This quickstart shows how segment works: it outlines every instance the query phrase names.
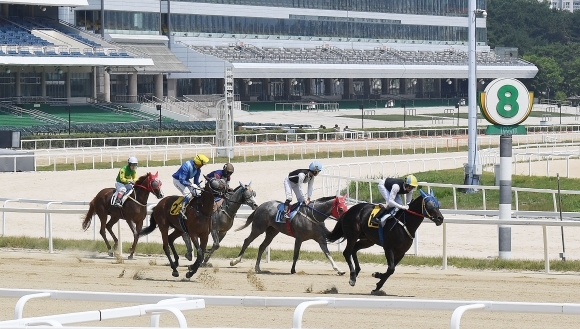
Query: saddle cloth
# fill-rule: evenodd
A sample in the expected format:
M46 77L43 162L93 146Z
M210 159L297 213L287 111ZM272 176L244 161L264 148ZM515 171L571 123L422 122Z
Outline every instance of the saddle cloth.
M378 228L379 226L371 222L371 219L382 209L379 205L375 205L375 206L371 212L367 220L367 223L368 227L374 228Z
M285 222L284 215L284 203L282 203L278 205L277 210L275 221L278 222ZM289 211L288 209L289 214L288 217L290 217L286 220L291 221L298 211L299 207L301 203L298 202L294 204L289 206Z
M170 215L178 215L181 209L181 205L184 198L183 196L179 196L172 204L169 211ZM191 198L190 201L191 203Z

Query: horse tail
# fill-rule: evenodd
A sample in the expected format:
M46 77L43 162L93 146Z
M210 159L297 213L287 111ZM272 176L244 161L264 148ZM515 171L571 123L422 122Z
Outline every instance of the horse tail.
M246 223L242 226L234 230L235 231L239 231L245 228L250 225L253 221L253 216L254 218L255 211L248 216Z
M343 224L344 215L338 219L336 224L331 232L328 232L330 233L326 235L326 240L329 242L335 242L340 239L344 237L343 227L342 222Z
M94 216L95 212L95 207L94 202L95 204L95 199L93 199L90 203L88 212L86 214L82 223L82 228L85 232L90 226L92 217Z
M157 224L154 217L153 212L152 212L150 216L150 224L148 227L144 228L139 232L139 236L144 236L149 234L154 231L157 226Z

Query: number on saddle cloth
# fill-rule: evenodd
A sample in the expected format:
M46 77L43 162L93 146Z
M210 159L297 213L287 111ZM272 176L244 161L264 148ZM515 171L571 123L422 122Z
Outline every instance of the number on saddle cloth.
M181 209L182 202L184 198L183 196L179 196L172 204L169 211L170 215L178 215ZM189 201L187 206L193 201L196 197L192 197Z

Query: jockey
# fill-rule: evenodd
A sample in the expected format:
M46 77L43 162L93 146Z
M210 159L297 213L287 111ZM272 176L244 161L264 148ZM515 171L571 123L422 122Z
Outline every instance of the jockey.
M223 179L225 180L229 190L229 185L231 177L231 176L234 172L234 167L231 163L227 163L223 166L223 170L215 170L211 172L207 175L208 178Z
M408 175L405 180L397 178L388 178L379 180L378 187L379 191L384 198L386 202L384 205L380 203L380 208L386 208L387 210L384 215L379 218L379 216L375 216L371 219L371 223L378 225L393 217L397 209L409 210L408 203L410 203L412 199L412 195L418 184L416 177L413 175ZM407 205L402 204L401 194L406 194Z
M131 192L133 188L133 185L136 179L136 169L138 165L138 161L136 157L128 157L128 164L124 166L120 169L116 178L115 186L116 190L115 197L116 197L115 201L114 206L118 207L122 207L122 200L124 195Z
M284 187L286 196L286 200L284 204L284 212L286 217L289 205L292 200L292 190L296 196L298 202L305 202L306 204L310 203L310 199L313 191L313 183L314 179L323 168L319 162L315 161L310 164L308 169L298 169L291 172L288 175L284 180ZM305 201L301 188L302 183L308 183L308 188Z
M203 154L197 154L194 158L183 163L179 169L172 176L175 187L182 193L184 197L180 214L185 219L185 208L189 201L191 196L196 197L198 196L199 184L199 177L201 173L201 167L208 163L209 159ZM193 183L189 182L193 177Z

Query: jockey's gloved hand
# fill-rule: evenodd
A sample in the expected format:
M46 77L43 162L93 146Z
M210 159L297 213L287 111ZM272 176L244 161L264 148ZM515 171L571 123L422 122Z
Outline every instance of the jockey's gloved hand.
M400 207L400 209L407 210L409 209L409 206L408 205L404 205Z

